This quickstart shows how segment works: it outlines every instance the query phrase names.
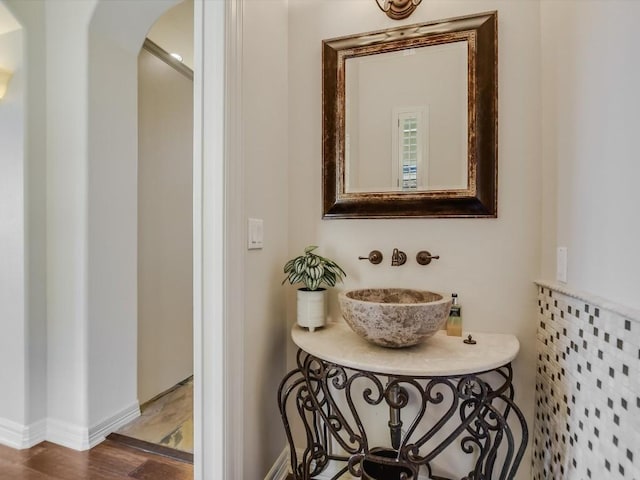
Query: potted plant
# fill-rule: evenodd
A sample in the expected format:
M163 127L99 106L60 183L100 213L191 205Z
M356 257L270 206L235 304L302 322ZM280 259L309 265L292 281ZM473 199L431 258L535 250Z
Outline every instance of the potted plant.
M318 327L324 326L327 314L326 301L326 289L321 287L322 284L332 288L337 282L341 281L346 274L343 269L331 260L313 253L317 246L309 246L304 249L304 254L288 261L284 267L285 278L282 283L288 282L293 285L300 283L305 285L297 290L297 323L302 327L306 327L312 332Z

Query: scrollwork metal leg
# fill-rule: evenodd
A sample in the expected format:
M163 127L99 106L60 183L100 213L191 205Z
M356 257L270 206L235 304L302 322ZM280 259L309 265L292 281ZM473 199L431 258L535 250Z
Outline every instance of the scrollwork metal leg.
M278 389L278 404L290 451L290 459L293 475L296 480L306 480L322 471L328 463L328 439L326 425L321 420L320 412L329 409L321 396L322 387L321 382L315 380L303 368L302 354L301 350L298 354L298 367L285 376ZM297 416L301 421L304 428L305 446L300 459L295 445L287 408L290 403L296 408Z
M474 469L464 480L510 480L514 478L523 456L528 440L528 430L524 416L514 402L514 392L512 382L512 369L510 364L490 372L497 375L502 379L502 383L496 388L492 388L490 380L485 382L488 388L488 397L473 428L466 429L471 438L467 437L468 441L474 443L478 446L479 456ZM509 418L511 411L515 414L516 420L510 422ZM513 429L519 426L519 432Z
M433 480L453 480L434 474L434 462L446 449L459 448L466 454L474 454L474 466L463 480L512 480L522 460L528 437L526 421L514 401L511 366L507 365L491 372L447 377L388 377L386 385L382 381L386 376L336 365L299 351L297 368L284 378L278 391L278 402L291 452L291 464L295 480L307 480L317 475L326 468L330 460L342 460L347 464L331 478L338 479L347 471L357 478L363 478L363 462L368 461L383 465L396 465L416 474L423 465ZM361 417L362 409L383 407L388 406L391 447L371 448ZM295 412L303 427L302 454L297 453L288 415ZM347 453L337 456L329 450L333 441ZM406 428L404 432L401 412L405 409Z

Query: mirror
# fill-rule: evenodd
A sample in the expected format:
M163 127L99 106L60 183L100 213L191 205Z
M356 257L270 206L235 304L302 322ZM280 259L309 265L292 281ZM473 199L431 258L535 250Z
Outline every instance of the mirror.
M323 218L463 217L497 217L497 12L481 14L327 40L323 41Z
M456 42L345 59L345 192L391 192L408 193L420 191L465 190L468 183L467 160L467 107L468 103L467 86L468 45L466 41ZM399 88L388 88L397 83L398 78L404 79Z

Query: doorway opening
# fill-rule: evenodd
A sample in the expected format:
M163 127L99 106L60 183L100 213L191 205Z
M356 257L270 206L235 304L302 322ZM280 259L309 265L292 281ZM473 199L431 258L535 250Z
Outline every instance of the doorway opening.
M193 461L193 183L193 0L185 0L164 13L151 27L138 58L138 332L138 398L142 415L119 430L112 438L186 461Z

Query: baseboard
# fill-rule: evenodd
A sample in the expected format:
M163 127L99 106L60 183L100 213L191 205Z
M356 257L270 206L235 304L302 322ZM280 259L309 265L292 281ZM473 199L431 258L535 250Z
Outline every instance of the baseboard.
M140 415L139 404L136 402L112 416L89 428L81 427L60 420L52 419L47 419L47 428L46 439L51 442L69 448L80 451L88 450L104 440L106 436L136 418Z
M16 449L27 449L45 440L46 436L46 423L44 419L26 426L6 419L0 418L0 444Z
M270 470L266 475L264 480L286 480L289 473L289 461L290 457L289 452L289 448L285 447L275 462Z
M42 419L38 421L33 423L26 428L24 440L24 448L30 448L46 440L47 426L46 419Z
M80 451L88 450L90 448L88 428L78 426L71 423L49 418L47 421L47 430L46 437L47 441L75 450Z
M104 440L106 436L115 431L140 416L140 410L138 402L136 402L114 415L89 428L89 446L91 448Z

